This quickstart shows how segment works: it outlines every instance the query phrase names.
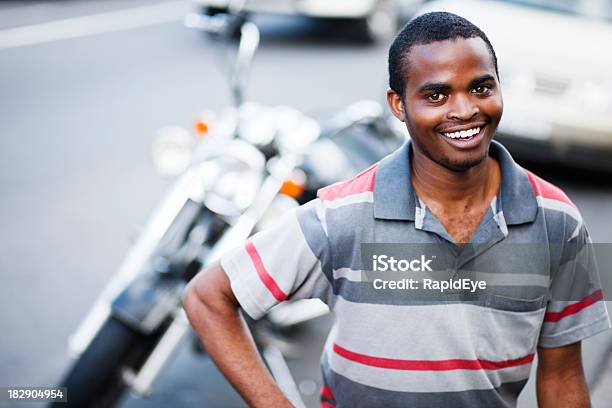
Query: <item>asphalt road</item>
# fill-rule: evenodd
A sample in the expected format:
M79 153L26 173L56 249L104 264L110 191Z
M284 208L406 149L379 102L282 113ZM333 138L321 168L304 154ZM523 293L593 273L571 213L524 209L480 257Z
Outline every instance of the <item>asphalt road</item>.
M149 155L155 129L170 124L190 126L195 115L203 108L219 110L229 104L227 77L217 49L206 37L183 27L179 17L191 9L189 2L173 2L153 11L141 8L124 26L113 28L99 18L88 19L77 37L57 38L69 18L101 14L120 9L157 6L144 1L3 2L0 7L0 224L1 271L0 300L2 331L0 338L0 386L54 385L69 362L65 346L68 335L74 330L105 283L109 280L169 183L156 174ZM370 46L355 43L332 27L315 25L301 19L259 18L263 41L255 62L248 91L249 98L266 104L287 104L312 113L335 110L362 98L383 101L386 84L386 45ZM196 357L185 347L163 376L152 400L127 397L123 407L191 406L205 402L211 407L244 406L207 359ZM538 171L566 190L581 210L596 242L612 242L612 185L589 173L537 167ZM292 363L306 397L313 402L313 381L318 382L317 355L328 321L321 320L303 330L304 356ZM612 335L606 333L584 342L585 365L590 384L596 381L595 373L602 358L609 358ZM524 391L522 406L534 406L533 387ZM42 23L61 21L58 25L41 27ZM29 28L21 31L9 31L25 25Z

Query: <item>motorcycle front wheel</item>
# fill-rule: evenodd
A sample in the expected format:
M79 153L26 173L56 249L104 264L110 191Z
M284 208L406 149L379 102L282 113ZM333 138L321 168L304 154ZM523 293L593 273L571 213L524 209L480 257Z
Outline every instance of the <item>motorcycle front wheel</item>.
M89 407L102 408L113 407L123 394L127 386L123 380L123 370L128 369L137 369L142 365L154 346L159 335L144 335L133 330L114 317L109 317L87 348L79 357L61 382L59 387L66 387L67 403L54 403L49 406L54 408L67 407Z

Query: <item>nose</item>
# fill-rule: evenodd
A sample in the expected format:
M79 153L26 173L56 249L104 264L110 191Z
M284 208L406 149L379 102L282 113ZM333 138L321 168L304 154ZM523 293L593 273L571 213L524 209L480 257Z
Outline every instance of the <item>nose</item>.
M448 118L450 119L466 121L471 119L479 113L479 109L472 99L469 95L460 94L456 94L453 99L449 105L450 109L447 114Z

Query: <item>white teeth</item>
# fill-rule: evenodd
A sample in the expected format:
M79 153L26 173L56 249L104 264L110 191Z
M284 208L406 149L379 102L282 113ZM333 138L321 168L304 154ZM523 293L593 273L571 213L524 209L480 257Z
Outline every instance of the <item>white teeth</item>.
M468 138L473 136L479 133L480 131L480 127L476 127L476 128L469 129L467 130L450 133L443 133L446 137L453 138L453 139L458 138Z

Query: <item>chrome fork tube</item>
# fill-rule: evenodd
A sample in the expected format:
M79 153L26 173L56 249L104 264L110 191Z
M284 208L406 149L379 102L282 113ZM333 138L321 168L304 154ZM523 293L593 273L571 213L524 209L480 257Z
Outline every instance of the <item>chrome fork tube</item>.
M117 272L98 297L84 320L69 339L69 352L74 356L80 355L87 347L110 314L110 304L122 290L134 279L153 252L161 239L189 198L189 186L192 182L191 175L188 171L181 177L156 211Z
M228 229L209 254L207 261L209 263L217 259L221 255L244 241L251 233L256 224L268 208L280 190L283 182L291 174L296 164L296 157L292 155L282 156L269 170L271 174L264 180L257 198L233 226ZM184 311L181 307L175 314L169 327L151 353L149 357L137 373L130 370L125 371L123 377L132 390L142 395L147 395L151 393L154 383L164 367L175 353L184 337L191 328ZM280 378L284 384L290 384L287 375L283 374ZM279 368L278 358L274 357L272 362ZM291 387L288 387L290 394L294 394Z

